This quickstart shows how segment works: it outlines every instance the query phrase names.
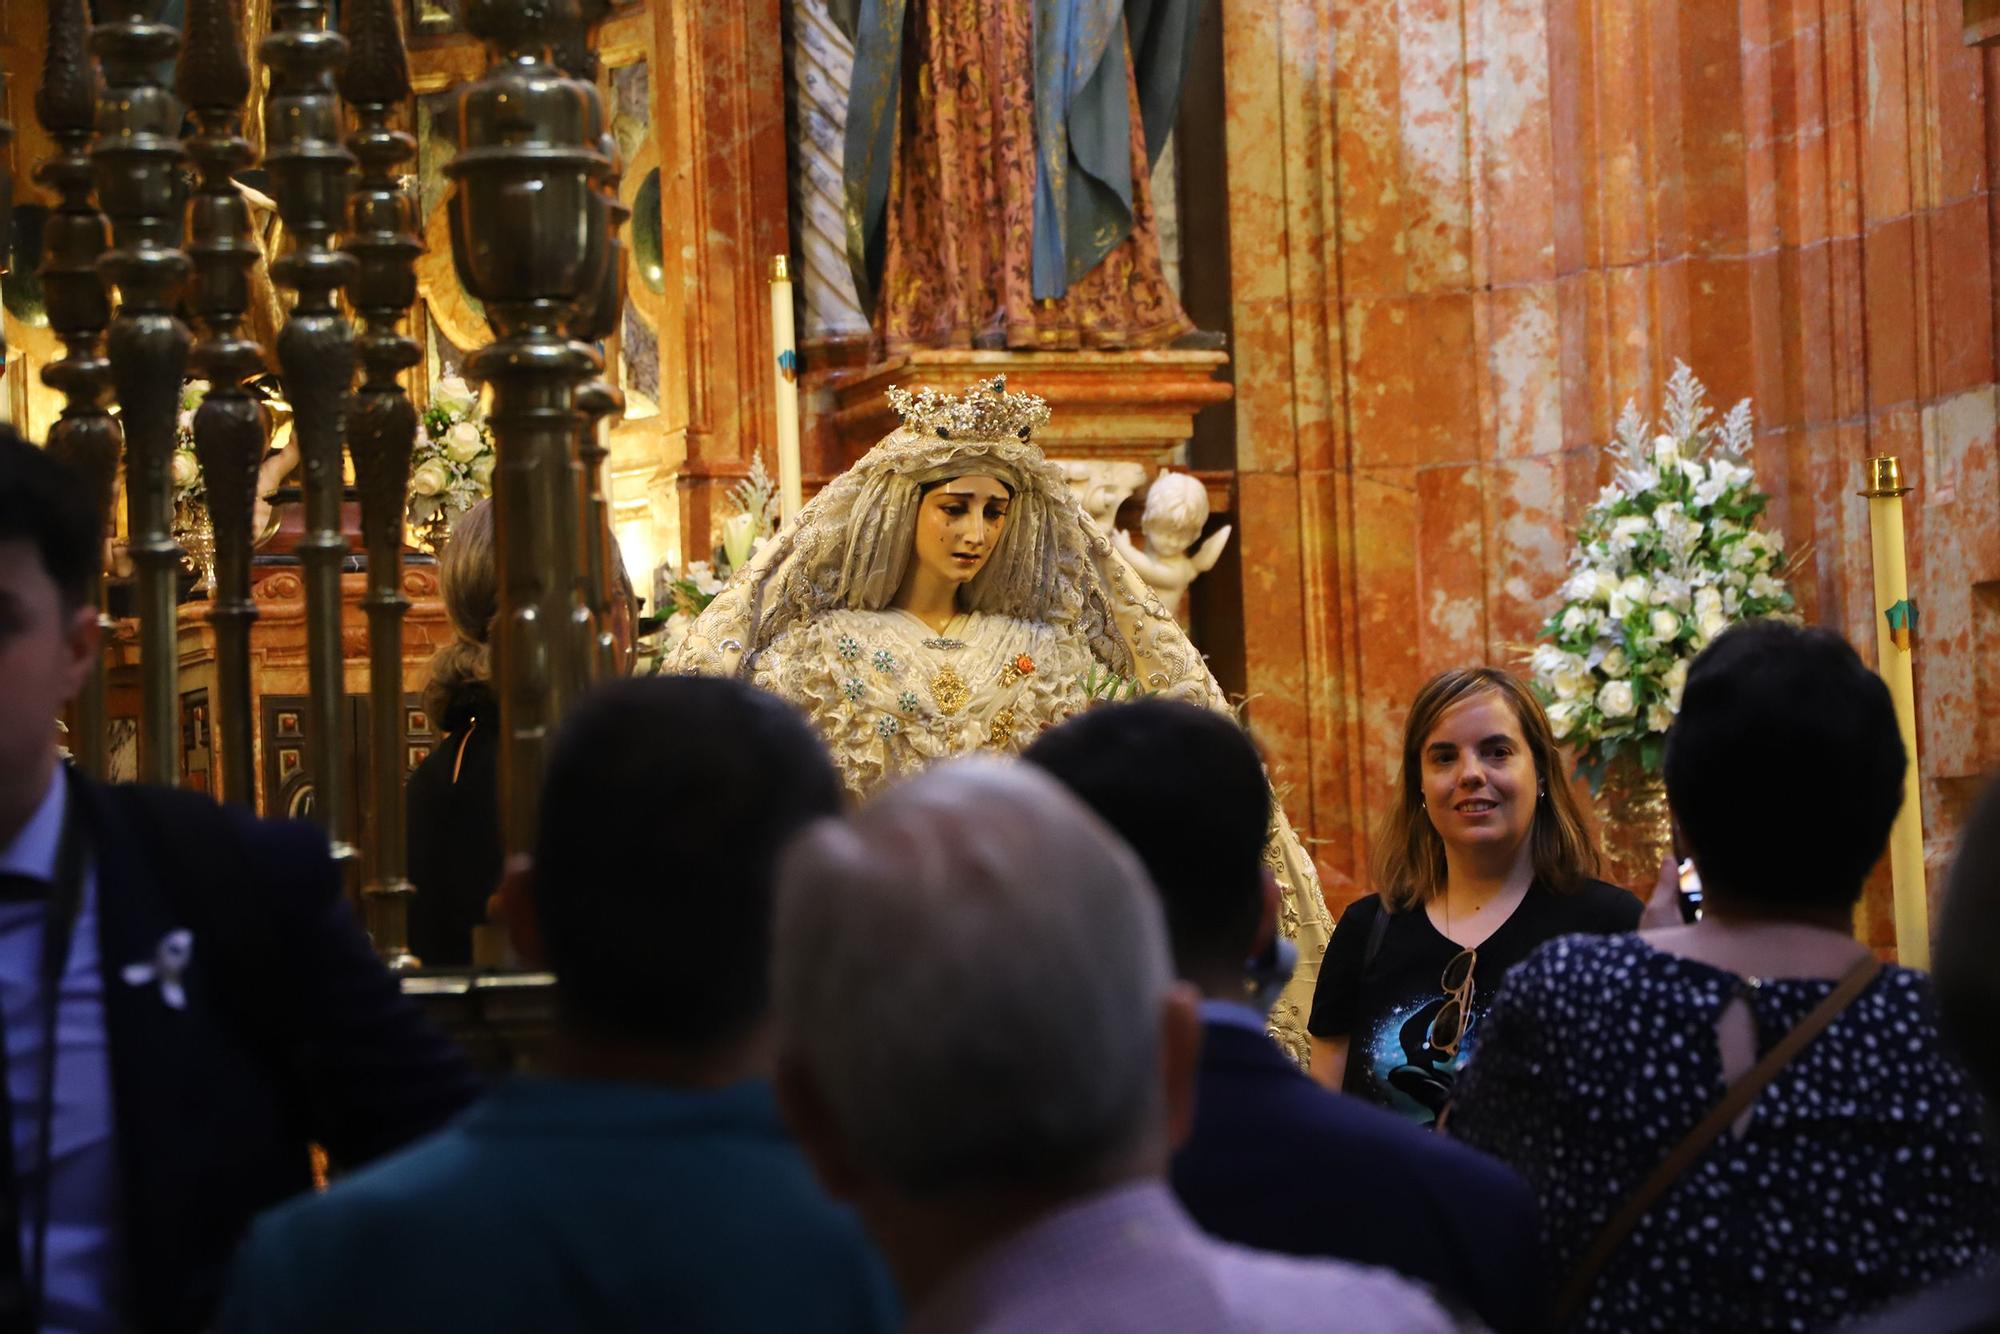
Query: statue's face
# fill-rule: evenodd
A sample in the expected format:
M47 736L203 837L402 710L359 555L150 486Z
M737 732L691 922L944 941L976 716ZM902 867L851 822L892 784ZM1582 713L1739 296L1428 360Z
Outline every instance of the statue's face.
M970 475L940 483L923 495L918 513L913 556L930 571L955 584L962 584L974 578L989 560L1005 526L1013 497L1005 485L990 476Z

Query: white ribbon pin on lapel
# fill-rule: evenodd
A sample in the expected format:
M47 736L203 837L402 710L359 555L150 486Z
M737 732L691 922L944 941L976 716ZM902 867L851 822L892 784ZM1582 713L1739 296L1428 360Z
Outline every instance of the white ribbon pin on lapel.
M157 980L162 998L166 1005L177 1010L186 1008L186 995L181 980L189 964L192 950L192 932L186 929L176 929L164 935L158 944L153 961L127 964L120 975L129 986L145 986Z

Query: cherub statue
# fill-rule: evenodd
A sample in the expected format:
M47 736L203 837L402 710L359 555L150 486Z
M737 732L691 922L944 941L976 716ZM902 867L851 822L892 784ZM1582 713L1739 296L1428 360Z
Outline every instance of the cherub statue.
M1216 564L1231 534L1231 525L1219 528L1190 553L1210 514L1206 489L1199 479L1184 473L1162 470L1148 491L1142 519L1145 548L1139 550L1128 533L1118 529L1111 535L1118 551L1181 618L1185 620L1184 595L1189 584Z
M1114 530L1117 511L1125 500L1146 483L1147 466L1143 463L1127 460L1062 460L1057 464L1062 470L1071 490L1087 514L1108 534Z

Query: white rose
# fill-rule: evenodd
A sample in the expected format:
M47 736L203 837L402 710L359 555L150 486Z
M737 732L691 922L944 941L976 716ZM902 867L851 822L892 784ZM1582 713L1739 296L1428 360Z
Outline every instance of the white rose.
M1587 601L1593 597L1597 586L1596 573L1588 568L1582 568L1574 572L1566 579L1559 592L1559 596L1565 601Z
M477 396L464 379L458 376L447 376L440 379L433 388L431 398L433 405L442 408L456 416L471 410L477 404Z
M1602 657L1598 665L1607 678L1621 678L1629 673L1629 660L1624 648L1615 645Z
M1546 712L1553 734L1559 740L1567 737L1575 727L1580 705L1571 700L1561 700L1549 706Z
M1712 586L1705 586L1695 591L1693 598L1693 609L1696 617L1703 617L1720 611L1722 607L1722 596L1720 590Z
M1564 611L1560 623L1560 630L1567 635L1579 634L1587 624L1586 614L1580 607L1570 606Z
M1662 469L1672 468L1678 465L1681 455L1679 443L1670 436L1663 433L1655 437L1653 443L1653 456L1655 464Z
M452 425L446 433L443 444L444 453L455 462L465 465L478 457L486 448L479 431L472 423L460 421Z
M1688 660L1684 658L1677 658L1662 676L1661 683L1673 691L1677 691L1684 687L1688 671Z
M1559 701L1574 701L1590 693L1591 678L1587 672L1570 669L1558 673L1552 680L1553 689Z
M1654 579L1649 601L1659 606L1684 607L1689 600L1689 591L1685 582L1671 576L1659 576Z
M1545 680L1550 680L1567 665L1569 655L1553 644L1543 643L1536 646L1531 656L1530 663L1531 670L1536 677Z
M1698 620L1698 638L1701 644L1705 645L1728 628L1730 622L1723 612L1719 610L1701 615Z
M1759 573L1752 578L1748 590L1751 597L1773 601L1780 600L1784 595L1785 590L1781 581L1766 573Z
M494 454L488 453L471 461L468 470L473 481L484 491L490 492L492 476L496 461Z
M1651 587L1645 577L1635 574L1622 581L1608 599L1608 611L1613 619L1622 620L1636 607L1646 605Z
M1664 703L1656 702L1648 707L1646 719L1648 731L1664 733L1671 727L1674 715L1673 711Z
M1678 633L1680 626L1680 618L1672 611L1664 608L1654 609L1650 619L1650 627L1654 637L1663 642L1672 640Z
M1610 570L1600 568L1593 571L1594 589L1593 600L1602 603L1607 602L1619 585L1619 578Z
M179 488L192 487L200 478L197 456L191 450L175 450L171 460L171 480L174 487Z
M1636 702L1631 684L1624 680L1613 680L1606 683L1599 691L1596 698L1597 708L1608 718L1623 718L1631 716L1635 712Z
M447 489L450 479L447 471L441 463L431 460L420 465L412 472L411 483L412 490L419 496L430 497L439 495Z

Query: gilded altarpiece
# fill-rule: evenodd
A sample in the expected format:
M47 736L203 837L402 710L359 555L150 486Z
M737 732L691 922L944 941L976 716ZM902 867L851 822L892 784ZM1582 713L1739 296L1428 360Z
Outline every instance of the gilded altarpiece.
M624 417L607 427L614 530L636 589L648 595L653 567L703 554L727 490L774 437L766 269L786 241L785 139L778 0L721 6L674 0L669 3L619 3L598 30L599 80L622 160L621 198L633 213L627 236L628 304L620 328L603 343L607 366L627 399ZM446 228L444 167L455 152L450 114L458 87L478 76L486 60L478 42L462 30L458 0L407 0L403 15L414 87L405 122L420 140L413 182L427 251L418 266L420 296L409 327L425 351L407 386L421 408L440 378L461 374L469 354L492 337L482 310L458 283ZM52 198L32 178L55 150L32 108L44 52L42 7L13 4L0 13L0 68L7 72L6 111L17 135L5 151L18 202L4 300L8 363L0 387L8 422L39 439L60 410L62 397L41 384L40 370L60 354L35 284L40 228ZM269 560L257 567L259 697L297 693L299 590L294 566ZM432 569L418 562L405 578L412 603L405 648L407 688L420 691L430 655L447 634ZM182 711L194 720L213 646L199 596L181 607ZM130 624L113 630L112 736L132 732ZM365 690L365 643L357 604L343 615L351 694ZM246 0L242 30L260 36L269 26L268 0ZM271 778L281 757L264 734L260 709L259 778ZM215 780L206 756L184 747L184 772ZM261 142L260 100L253 97L245 134ZM249 45L253 81L264 81L254 40ZM349 573L349 604L359 603L359 575Z

